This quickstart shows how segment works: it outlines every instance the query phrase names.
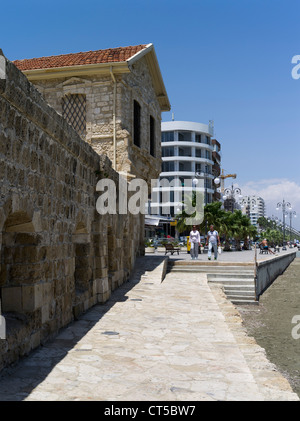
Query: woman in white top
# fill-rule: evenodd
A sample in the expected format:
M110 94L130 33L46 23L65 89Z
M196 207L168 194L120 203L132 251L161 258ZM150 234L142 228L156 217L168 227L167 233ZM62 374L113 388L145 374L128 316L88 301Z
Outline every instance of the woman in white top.
M190 253L192 261L198 258L198 248L200 245L200 234L195 225L194 224L192 231L190 231L190 235L189 239L191 246Z

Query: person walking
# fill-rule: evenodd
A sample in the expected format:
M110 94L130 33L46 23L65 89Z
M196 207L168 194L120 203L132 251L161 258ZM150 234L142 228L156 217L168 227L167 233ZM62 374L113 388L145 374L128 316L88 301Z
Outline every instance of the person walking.
M220 246L220 240L218 232L215 230L214 229L214 225L210 225L210 229L207 234L207 236L206 247L208 244L208 260L211 260L212 248L214 251L214 260L217 260L218 254L218 246Z
M190 231L190 235L189 239L191 246L190 251L191 259L194 260L198 259L198 251L200 244L200 234L195 225L192 227L192 231Z

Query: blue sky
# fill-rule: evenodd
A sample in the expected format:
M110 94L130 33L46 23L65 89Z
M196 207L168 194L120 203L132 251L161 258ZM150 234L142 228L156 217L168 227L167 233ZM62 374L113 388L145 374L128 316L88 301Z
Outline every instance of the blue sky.
M300 81L292 78L291 71L294 66L291 62L293 56L300 54L300 37L299 28L300 0L196 0L192 1L164 0L118 0L102 1L88 0L19 1L13 1L1 4L0 47L10 60L147 43L153 43L156 51L172 110L162 115L163 121L170 120L173 112L176 120L185 120L206 123L214 119L216 138L222 143L222 166L226 173L237 173L237 179L232 181L240 186L243 192L261 194L266 201L268 215L282 216L275 209L276 203L284 199L290 201L298 214L295 225L300 230L300 179L299 175L300 143Z

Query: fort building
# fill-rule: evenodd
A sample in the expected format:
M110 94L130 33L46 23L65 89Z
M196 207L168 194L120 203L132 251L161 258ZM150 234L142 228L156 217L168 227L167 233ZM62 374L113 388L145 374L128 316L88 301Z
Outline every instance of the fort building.
M96 188L99 179L107 178L114 181L118 187L120 173L128 173L127 181L139 176L147 181L158 176L161 167L160 148L160 112L170 108L162 80L153 45L138 46L45 58L11 62L0 52L0 168L1 184L0 207L0 288L1 310L6 326L6 339L0 339L0 369L18 359L57 334L59 330L95 304L105 302L116 288L128 280L137 256L144 254L144 214L99 214L95 208L99 194Z

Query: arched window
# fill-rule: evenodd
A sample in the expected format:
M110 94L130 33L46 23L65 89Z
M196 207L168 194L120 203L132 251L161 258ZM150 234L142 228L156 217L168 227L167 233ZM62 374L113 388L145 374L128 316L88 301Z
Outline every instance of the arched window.
M156 141L155 134L155 121L153 117L151 115L150 118L150 153L154 158L156 154L155 139Z
M133 119L133 141L136 146L140 147L141 145L141 107L139 103L135 100L134 99Z

